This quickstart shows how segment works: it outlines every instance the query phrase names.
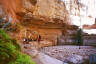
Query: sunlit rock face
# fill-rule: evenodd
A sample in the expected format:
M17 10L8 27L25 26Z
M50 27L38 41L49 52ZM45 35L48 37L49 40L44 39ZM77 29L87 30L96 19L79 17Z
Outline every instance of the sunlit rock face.
M61 1L60 0L52 0L51 2L50 0L42 0L38 2L37 4L39 7L36 11L35 10L33 14L39 15L38 14L42 16L45 16L50 18L59 18L59 19L64 20L64 19L67 16L67 12L64 3ZM36 12L38 12L36 13ZM39 13L37 14L37 13ZM42 4L41 3L42 3ZM65 12L65 13L64 13Z
M33 15L38 17L36 18L41 18L45 19L46 23L47 22L46 20L47 18L49 23L50 22L54 22L54 20L52 21L52 19L58 19L61 20L66 23L69 23L70 19L69 20L69 15L66 9L64 2L60 0L50 0L52 1L48 0L32 0L34 1L30 0L23 0L23 6L27 12L31 12L32 14Z
M66 5L66 9L67 9L70 16L71 23L78 26L83 29L83 31L89 34L94 34L92 33L96 34L96 31L92 30L85 30L87 29L83 28L83 25L92 25L95 23L96 14L95 10L96 12L96 0L61 0L64 1L65 5ZM93 29L93 27L93 26L89 28L92 29ZM94 26L95 28L95 25Z
M60 20L61 20L66 23L69 23L70 19L69 20L69 15L66 9L64 2L63 2L60 0L50 0L52 1L48 0L6 0L8 1L4 0L1 0L0 3L3 7L5 11L8 15L12 16L14 22L18 21L17 20L22 18L23 17L25 16L23 15L29 14L29 16L32 16L33 15L37 17L38 18L40 18L47 19L45 18L50 19L56 18ZM51 20L47 20L50 22L54 22L54 19L53 21Z
M81 25L81 29L84 24L90 25L94 24L94 22L96 15L96 11L95 13L96 9L96 3L95 5L96 1L96 0L91 0L93 1L89 0L85 1L87 0L61 0L64 1L65 4L69 14L70 14L71 22L76 25L79 26ZM80 23L81 23L81 24L80 25Z
M34 34L35 31L37 35L41 35L41 37L43 40L48 40L53 42L56 42L57 36L60 36L61 34L63 32L61 31L62 25L61 25L62 23L66 23L69 24L70 23L70 18L69 18L69 15L67 11L64 2L60 0L8 0L6 1L6 0L2 0L0 2L4 9L4 11L6 14L5 14L5 18L7 14L8 16L11 16L13 20L12 21L13 23L19 21L20 22L20 26L18 27L18 26L13 26L11 27L10 33L9 33L12 37L13 38L14 35L14 38L16 38L17 40L20 40L20 41L22 40L28 36L29 37L31 35ZM26 34L27 29L30 29L28 31L30 35L28 35L28 33ZM11 31L12 29L15 29L16 27L17 31L15 30L14 31ZM27 36L25 36L25 33ZM26 19L28 19L26 20ZM22 27L24 27L22 28ZM18 23L17 23L18 24ZM25 23L25 24L24 24ZM21 27L20 27L21 26ZM32 31L31 31L32 30Z
M4 14L2 5L0 5L0 16L1 18Z
M6 0L8 1L4 0L0 0L0 5L2 6L3 10L3 12L1 12L0 10L0 13L3 13L4 12L5 13L3 17L4 17L8 18L9 17L8 16L12 17L13 20L12 21L13 23L17 21L17 17L16 12L20 11L21 9L22 4L21 6L21 0ZM1 7L0 6L0 8L1 8ZM6 16L7 16L7 17L6 17Z

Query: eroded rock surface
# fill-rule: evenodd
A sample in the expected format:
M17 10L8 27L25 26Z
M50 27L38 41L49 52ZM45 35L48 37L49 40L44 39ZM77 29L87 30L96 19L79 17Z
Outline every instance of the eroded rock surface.
M63 22L68 23L69 21L69 15L66 9L64 2L63 2L60 0L50 0L52 1L48 0L8 0L6 3L6 0L1 0L0 2L4 9L6 13L12 16L13 18L13 20L14 22L18 20L19 18L19 20L24 17L26 16L26 13L29 17L34 15L34 17L35 15L37 19L38 18L47 19L49 21L43 20L46 22L54 22L54 20L52 21L50 20L56 18L63 21ZM58 20L57 22L59 22Z

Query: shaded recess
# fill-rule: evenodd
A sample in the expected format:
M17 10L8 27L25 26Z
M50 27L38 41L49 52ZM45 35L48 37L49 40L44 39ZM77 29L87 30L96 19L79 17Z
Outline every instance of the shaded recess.
M37 1L38 0L28 0L33 4L31 5L36 5Z

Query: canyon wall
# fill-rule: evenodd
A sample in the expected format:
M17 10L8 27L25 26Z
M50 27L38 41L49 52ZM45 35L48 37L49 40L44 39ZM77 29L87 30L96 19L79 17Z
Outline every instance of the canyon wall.
M64 26L66 24L70 24L70 21L69 14L66 9L65 3L63 1L59 0L50 0L52 1L48 0L6 0L8 1L4 0L0 0L0 6L1 12L0 10L1 18L5 18L6 21L6 18L8 22L10 18L10 16L12 20L10 20L13 24L8 30L9 35L16 39L20 42L21 42L26 38L30 38L34 40L36 40L38 35L40 35L43 42L44 40L47 44L47 41L52 42L50 43L54 45L57 41L57 37L61 36L62 34L62 28L64 28L63 24L64 22ZM15 24L17 23L17 25L13 25Z
M69 23L69 15L66 9L64 2L60 0L50 0L52 1L48 0L6 0L8 1L4 0L1 0L0 3L4 10L6 14L10 15L13 19L13 22L16 22L17 20L22 18L27 15L30 17L31 16L36 16L38 18L48 19L47 23L48 22L56 22L53 20L51 20L56 18L60 20L61 20L65 23ZM44 21L46 21L45 19Z

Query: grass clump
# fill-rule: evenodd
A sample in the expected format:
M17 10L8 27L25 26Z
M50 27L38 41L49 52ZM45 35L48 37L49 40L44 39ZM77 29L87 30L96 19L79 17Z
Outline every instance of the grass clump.
M15 39L11 39L6 32L2 29L0 29L0 64L34 64L34 63L30 57L25 54L21 53L20 51L21 49L19 45Z

